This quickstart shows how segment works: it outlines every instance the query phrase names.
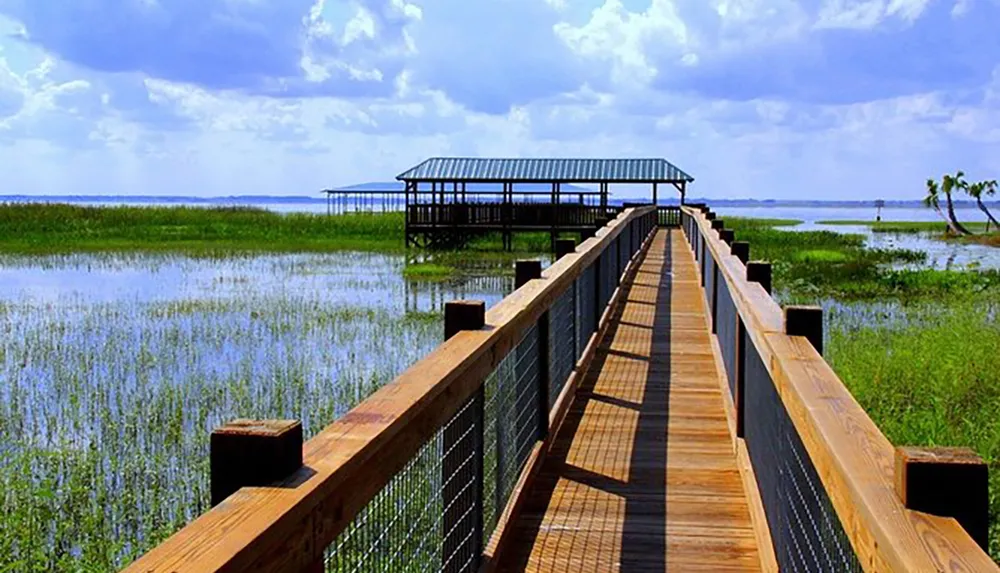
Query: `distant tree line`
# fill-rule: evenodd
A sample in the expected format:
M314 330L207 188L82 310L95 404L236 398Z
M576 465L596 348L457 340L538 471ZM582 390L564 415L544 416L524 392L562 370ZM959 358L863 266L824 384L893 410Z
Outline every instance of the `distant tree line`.
M954 208L953 195L960 192L965 194L974 199L979 209L983 211L987 217L986 232L989 232L991 223L1000 230L1000 223L996 220L983 202L983 196L993 197L997 192L998 184L997 180L987 180L971 183L965 180L963 171L958 171L953 175L947 174L943 176L940 183L933 178L927 179L927 194L922 202L929 208L933 208L941 217L945 221L950 233L957 235L969 235L973 233L958 221ZM940 195L944 195L946 202L946 211L942 210L940 203Z

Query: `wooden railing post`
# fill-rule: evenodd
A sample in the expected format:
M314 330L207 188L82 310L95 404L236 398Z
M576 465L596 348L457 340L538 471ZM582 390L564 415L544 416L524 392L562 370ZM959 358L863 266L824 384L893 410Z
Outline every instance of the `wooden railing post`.
M449 573L476 571L480 565L483 542L483 502L484 386L480 385L471 398L471 429L458 422L463 415L464 405L444 428L443 435L441 474L443 518L442 523L442 571ZM446 341L463 330L479 330L485 326L485 302L473 300L460 300L446 303L444 316ZM475 463L465 464L468 454L459 444L467 434L473 442ZM453 558L467 542L474 556L471 563ZM457 526L470 511L473 519L471 536ZM470 482L474 482L471 489L466 486Z
M784 306L784 323L785 333L790 336L805 336L822 357L823 351L823 321L822 308L815 306Z
M515 290L526 284L530 280L541 277L542 267L541 261L537 260L519 260L515 262Z
M905 507L913 510L956 519L977 544L984 550L988 550L989 506L988 477L988 465L970 448L940 447L918 447L902 446L895 449L895 489Z
M731 254L741 261L745 266L748 262L749 258L750 246L748 242L744 241L734 241L731 245Z
M772 272L771 263L764 261L750 261L746 263L746 280L749 282L758 282L769 295L772 293Z
M711 229L718 232L724 229L725 225L724 220L712 218L711 223Z
M733 230L729 229L719 229L719 235L720 239L728 245L732 245L735 239L735 234Z
M538 384L537 398L538 420L538 431L539 439L544 439L548 432L548 417L550 398L549 394L550 372L549 340L550 334L550 327L549 312L545 311L539 318L537 323L538 335L538 362L539 374L537 378ZM516 262L516 281L518 288L529 280L541 279L541 266L539 261L523 260ZM497 446L498 468L502 466L500 459L502 455L501 446L501 440L497 439ZM497 491L500 491L500 473L498 473ZM561 238L557 244L557 253L560 248L560 242L565 241ZM497 418L498 425L507 421Z
M565 255L573 253L576 247L576 242L572 239L557 239L555 243L555 255L556 259L562 258Z
M230 495L242 487L267 485L286 478L302 467L302 450L303 438L301 422L294 420L260 420L236 419L213 431L210 440L210 474L211 506L217 505Z
M210 438L210 503L214 507L241 488L267 486L287 478L303 467L303 433L301 423L297 420L265 420L235 419L212 432ZM322 553L323 548L312 548L321 556L314 560L299 564L303 573L321 573L324 568Z

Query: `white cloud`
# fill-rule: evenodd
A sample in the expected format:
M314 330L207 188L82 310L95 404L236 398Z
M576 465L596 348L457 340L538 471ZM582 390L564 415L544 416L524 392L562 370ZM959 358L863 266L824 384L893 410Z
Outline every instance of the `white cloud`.
M482 4L459 0L297 1L281 4L253 0L282 12L272 34L254 11L246 24L266 35L290 59L267 63L237 61L226 73L235 85L218 85L187 68L181 55L207 53L219 40L193 33L188 51L119 71L88 64L100 51L70 57L52 37L55 29L87 35L73 23L47 23L32 60L11 56L23 43L1 38L0 69L0 164L9 174L4 187L30 193L78 193L307 194L329 186L390 178L429 155L569 156L665 156L696 176L694 195L774 197L911 197L927 176L959 168L983 174L1000 170L1000 67L994 68L1000 49L978 29L1000 13L997 4L966 3L962 19L949 17L956 6L893 1L802 3L791 0L597 0L594 6L550 0L507 0ZM190 0L135 1L133 9L144 15L141 29L148 31L158 12L190 15L222 1L197 6ZM948 51L923 40L927 28L968 26L970 41L945 28ZM136 38L101 38L101 50L144 45ZM259 47L228 43L226 57L251 58ZM958 62L958 72L941 79L940 67ZM28 19L28 34L38 33L38 22ZM239 68L254 76L250 82L232 71Z

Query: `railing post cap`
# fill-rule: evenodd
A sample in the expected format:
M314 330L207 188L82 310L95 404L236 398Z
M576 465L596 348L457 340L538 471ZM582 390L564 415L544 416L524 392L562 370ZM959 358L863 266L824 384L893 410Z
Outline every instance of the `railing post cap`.
M480 300L454 300L446 303L444 316L445 328L445 338L448 339L463 330L477 330L485 326L485 302Z
M519 260L515 261L515 289L519 288L531 280L541 278L542 268L542 261L533 259Z
M556 240L555 245L555 252L556 258L560 258L565 255L573 253L576 248L576 243L573 239L567 238L561 238Z
M783 307L784 325L785 333L790 336L803 336L809 340L820 355L823 355L823 311L821 307L812 305L786 305Z
M300 422L296 420L260 420L236 419L212 431L210 439L210 503L214 506L242 487L251 486L263 486L286 478L303 466L303 430Z
M895 449L894 485L900 500L907 509L954 518L985 551L988 547L989 513L989 476L988 467L984 460L968 447L928 447L900 446Z
M242 418L237 418L213 430L213 435L236 435L270 437L277 437L300 428L302 423L298 420L286 419L259 420Z

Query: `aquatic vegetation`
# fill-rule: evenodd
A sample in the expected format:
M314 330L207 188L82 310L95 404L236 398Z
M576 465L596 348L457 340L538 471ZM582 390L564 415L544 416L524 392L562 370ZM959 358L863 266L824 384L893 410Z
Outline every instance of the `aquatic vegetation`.
M946 270L926 268L927 256L925 252L896 248L868 248L862 235L837 233L830 231L784 231L765 226L754 220L726 218L727 227L734 228L737 240L749 241L751 258L772 261L776 296L787 302L805 302L826 298L867 301L889 298L899 300L930 300L1000 288L1000 270Z
M404 257L370 254L332 253L201 259L163 255L73 255L54 257L7 257L0 272L0 328L5 340L0 353L0 571L115 571L208 508L208 440L211 429L235 417L300 418L309 437L436 346L442 338L441 304L462 296L496 302L510 287L509 280L458 279L448 285L413 283L400 277ZM16 274L18 281L4 281L4 275Z
M1000 562L1000 418L996 414L1000 406L1000 299L991 295L930 304L874 308L860 304L845 306L827 314L828 360L867 412L894 444L936 446L965 446L973 448L989 464L990 484L990 554Z
M209 255L237 251L269 252L358 250L371 251L401 251L404 247L404 218L402 213L361 213L332 215L304 213L278 213L253 207L232 207L86 206L62 204L0 204L0 252L40 254L92 251L177 251L189 254Z
M456 274L457 270L455 267L427 262L425 263L417 263L406 266L403 271L403 276L408 278L433 279L446 279Z

